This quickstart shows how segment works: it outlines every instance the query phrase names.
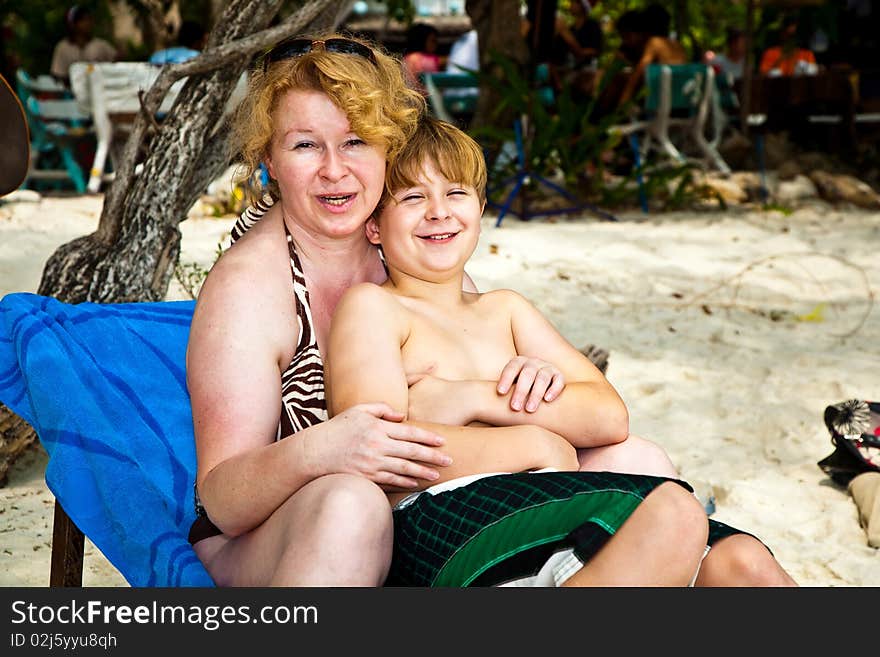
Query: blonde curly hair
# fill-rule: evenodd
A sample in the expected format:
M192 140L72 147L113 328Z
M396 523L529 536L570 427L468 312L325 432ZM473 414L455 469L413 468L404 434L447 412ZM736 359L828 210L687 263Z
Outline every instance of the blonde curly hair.
M388 161L393 159L415 131L420 119L427 111L424 97L408 85L401 61L366 39L346 34L328 33L301 37L316 40L343 38L358 42L373 51L375 61L356 55L316 48L304 54L277 61L249 73L248 92L236 112L232 144L240 164L236 177L248 187L254 201L268 192L275 200L281 197L276 181L270 181L267 189L260 184L255 174L267 156L274 130L273 115L282 97L291 90L316 91L326 94L345 114L353 132L367 143L383 146Z

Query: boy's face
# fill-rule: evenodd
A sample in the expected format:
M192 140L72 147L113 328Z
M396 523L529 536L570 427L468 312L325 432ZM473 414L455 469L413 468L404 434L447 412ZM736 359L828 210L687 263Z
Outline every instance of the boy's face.
M377 220L371 218L367 224L367 236L373 244L381 244L389 266L413 277L434 282L444 280L447 275L460 274L476 247L479 238L481 217L484 206L473 187L447 180L436 168L432 162L428 162L412 188L395 190L392 200L386 204Z

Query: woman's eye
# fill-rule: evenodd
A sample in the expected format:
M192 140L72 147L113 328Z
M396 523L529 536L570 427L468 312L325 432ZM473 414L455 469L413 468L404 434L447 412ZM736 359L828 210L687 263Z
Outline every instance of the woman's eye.
M315 144L310 142L299 142L294 145L294 149L297 150L303 149L307 149L315 147Z
M345 143L349 146L358 146L365 145L366 142L359 138L354 138L349 140Z

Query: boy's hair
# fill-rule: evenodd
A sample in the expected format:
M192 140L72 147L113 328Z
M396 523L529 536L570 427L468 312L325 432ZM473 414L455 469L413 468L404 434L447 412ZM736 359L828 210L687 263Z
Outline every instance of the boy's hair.
M420 121L414 134L389 165L386 174L386 188L377 210L381 211L388 202L393 202L392 192L414 186L430 161L447 180L475 188L481 203L486 197L487 169L483 152L478 143L466 133L452 124L426 114Z

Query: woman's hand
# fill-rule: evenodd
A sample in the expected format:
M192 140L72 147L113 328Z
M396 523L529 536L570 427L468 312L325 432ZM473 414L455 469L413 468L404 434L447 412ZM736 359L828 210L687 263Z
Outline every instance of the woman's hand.
M499 395L505 395L513 388L510 398L510 408L516 412L524 409L528 412L535 412L542 401L550 402L558 397L565 385L564 377L561 371L553 365L540 359L521 356L516 356L503 368L497 384L497 391Z
M444 438L437 434L402 422L404 415L395 411L386 403L365 403L351 407L327 421L326 426L329 434L321 437L321 442L335 446L322 454L324 463L335 454L335 462L326 464L322 470L329 472L341 472L361 475L380 485L406 489L412 489L419 485L418 479L432 481L439 477L439 471L430 466L443 467L451 464L451 458L437 449L444 444Z

